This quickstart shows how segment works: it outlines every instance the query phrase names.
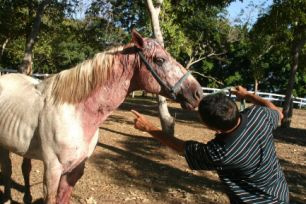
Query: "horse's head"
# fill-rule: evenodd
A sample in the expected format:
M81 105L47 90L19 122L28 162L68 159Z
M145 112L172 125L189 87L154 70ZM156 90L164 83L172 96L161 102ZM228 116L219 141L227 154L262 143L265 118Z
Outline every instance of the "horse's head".
M157 93L180 102L182 107L189 109L193 109L197 107L201 99L203 94L202 89L200 85L194 77L180 64L174 59L171 56L155 39L144 38L134 30L132 32L132 41L137 48L140 62L139 71L140 76L138 80L138 85L145 90L152 93Z

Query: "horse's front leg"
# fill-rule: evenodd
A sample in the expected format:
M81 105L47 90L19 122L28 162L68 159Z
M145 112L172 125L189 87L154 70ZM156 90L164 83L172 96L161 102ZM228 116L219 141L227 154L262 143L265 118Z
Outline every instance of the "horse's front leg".
M85 164L85 160L81 163L74 169L70 172L67 173L61 176L58 192L57 197L57 204L68 204L70 203L70 199L73 188L78 180L81 178L84 172Z
M4 194L2 199L0 199L2 204L3 203L7 204L11 203L11 181L12 169L11 160L9 155L9 151L5 149L1 148L0 149L0 160L1 170L3 178L4 186Z
M23 200L25 204L31 203L32 202L32 198L30 190L30 180L31 164L31 159L24 158L22 164L22 172L24 180L25 187Z
M54 159L49 159L44 161L44 203L47 204L54 204L56 203L56 199L57 191L62 172L62 167L60 163L57 158L52 158Z

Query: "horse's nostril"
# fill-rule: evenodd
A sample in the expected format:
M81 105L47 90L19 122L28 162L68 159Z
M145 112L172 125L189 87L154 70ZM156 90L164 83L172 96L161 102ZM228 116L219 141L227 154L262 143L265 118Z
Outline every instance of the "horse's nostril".
M203 94L204 93L200 90L196 90L194 93L194 99L196 100L200 100L202 98Z

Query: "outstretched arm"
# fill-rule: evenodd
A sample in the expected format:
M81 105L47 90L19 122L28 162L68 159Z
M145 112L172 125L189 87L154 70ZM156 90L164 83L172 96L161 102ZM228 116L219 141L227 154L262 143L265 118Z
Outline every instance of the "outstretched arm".
M154 125L149 121L142 115L136 111L135 110L131 110L131 112L135 115L134 124L135 128L140 130L143 131L147 132L152 136L158 140L163 144L178 152L180 155L184 155L185 141L179 139L174 137L165 137L160 129Z
M254 104L258 105L265 106L273 110L275 110L279 113L280 119L281 120L283 119L283 115L280 109L276 107L273 103L267 100L266 100L259 96L251 93L246 90L246 89L241 86L238 86L234 89L230 91L238 97L238 99L245 99L250 101Z

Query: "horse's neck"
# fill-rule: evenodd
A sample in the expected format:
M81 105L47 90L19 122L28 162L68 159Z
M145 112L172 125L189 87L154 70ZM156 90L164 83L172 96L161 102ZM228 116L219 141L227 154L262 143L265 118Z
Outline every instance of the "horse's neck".
M122 103L128 94L133 88L131 85L131 80L134 73L134 69L131 65L136 63L130 63L126 66L123 67L122 63L115 61L116 70L114 73L102 86L98 88L90 94L90 96L83 101L78 105L78 108L81 112L83 123L86 127L90 129L87 134L91 135L108 116Z

